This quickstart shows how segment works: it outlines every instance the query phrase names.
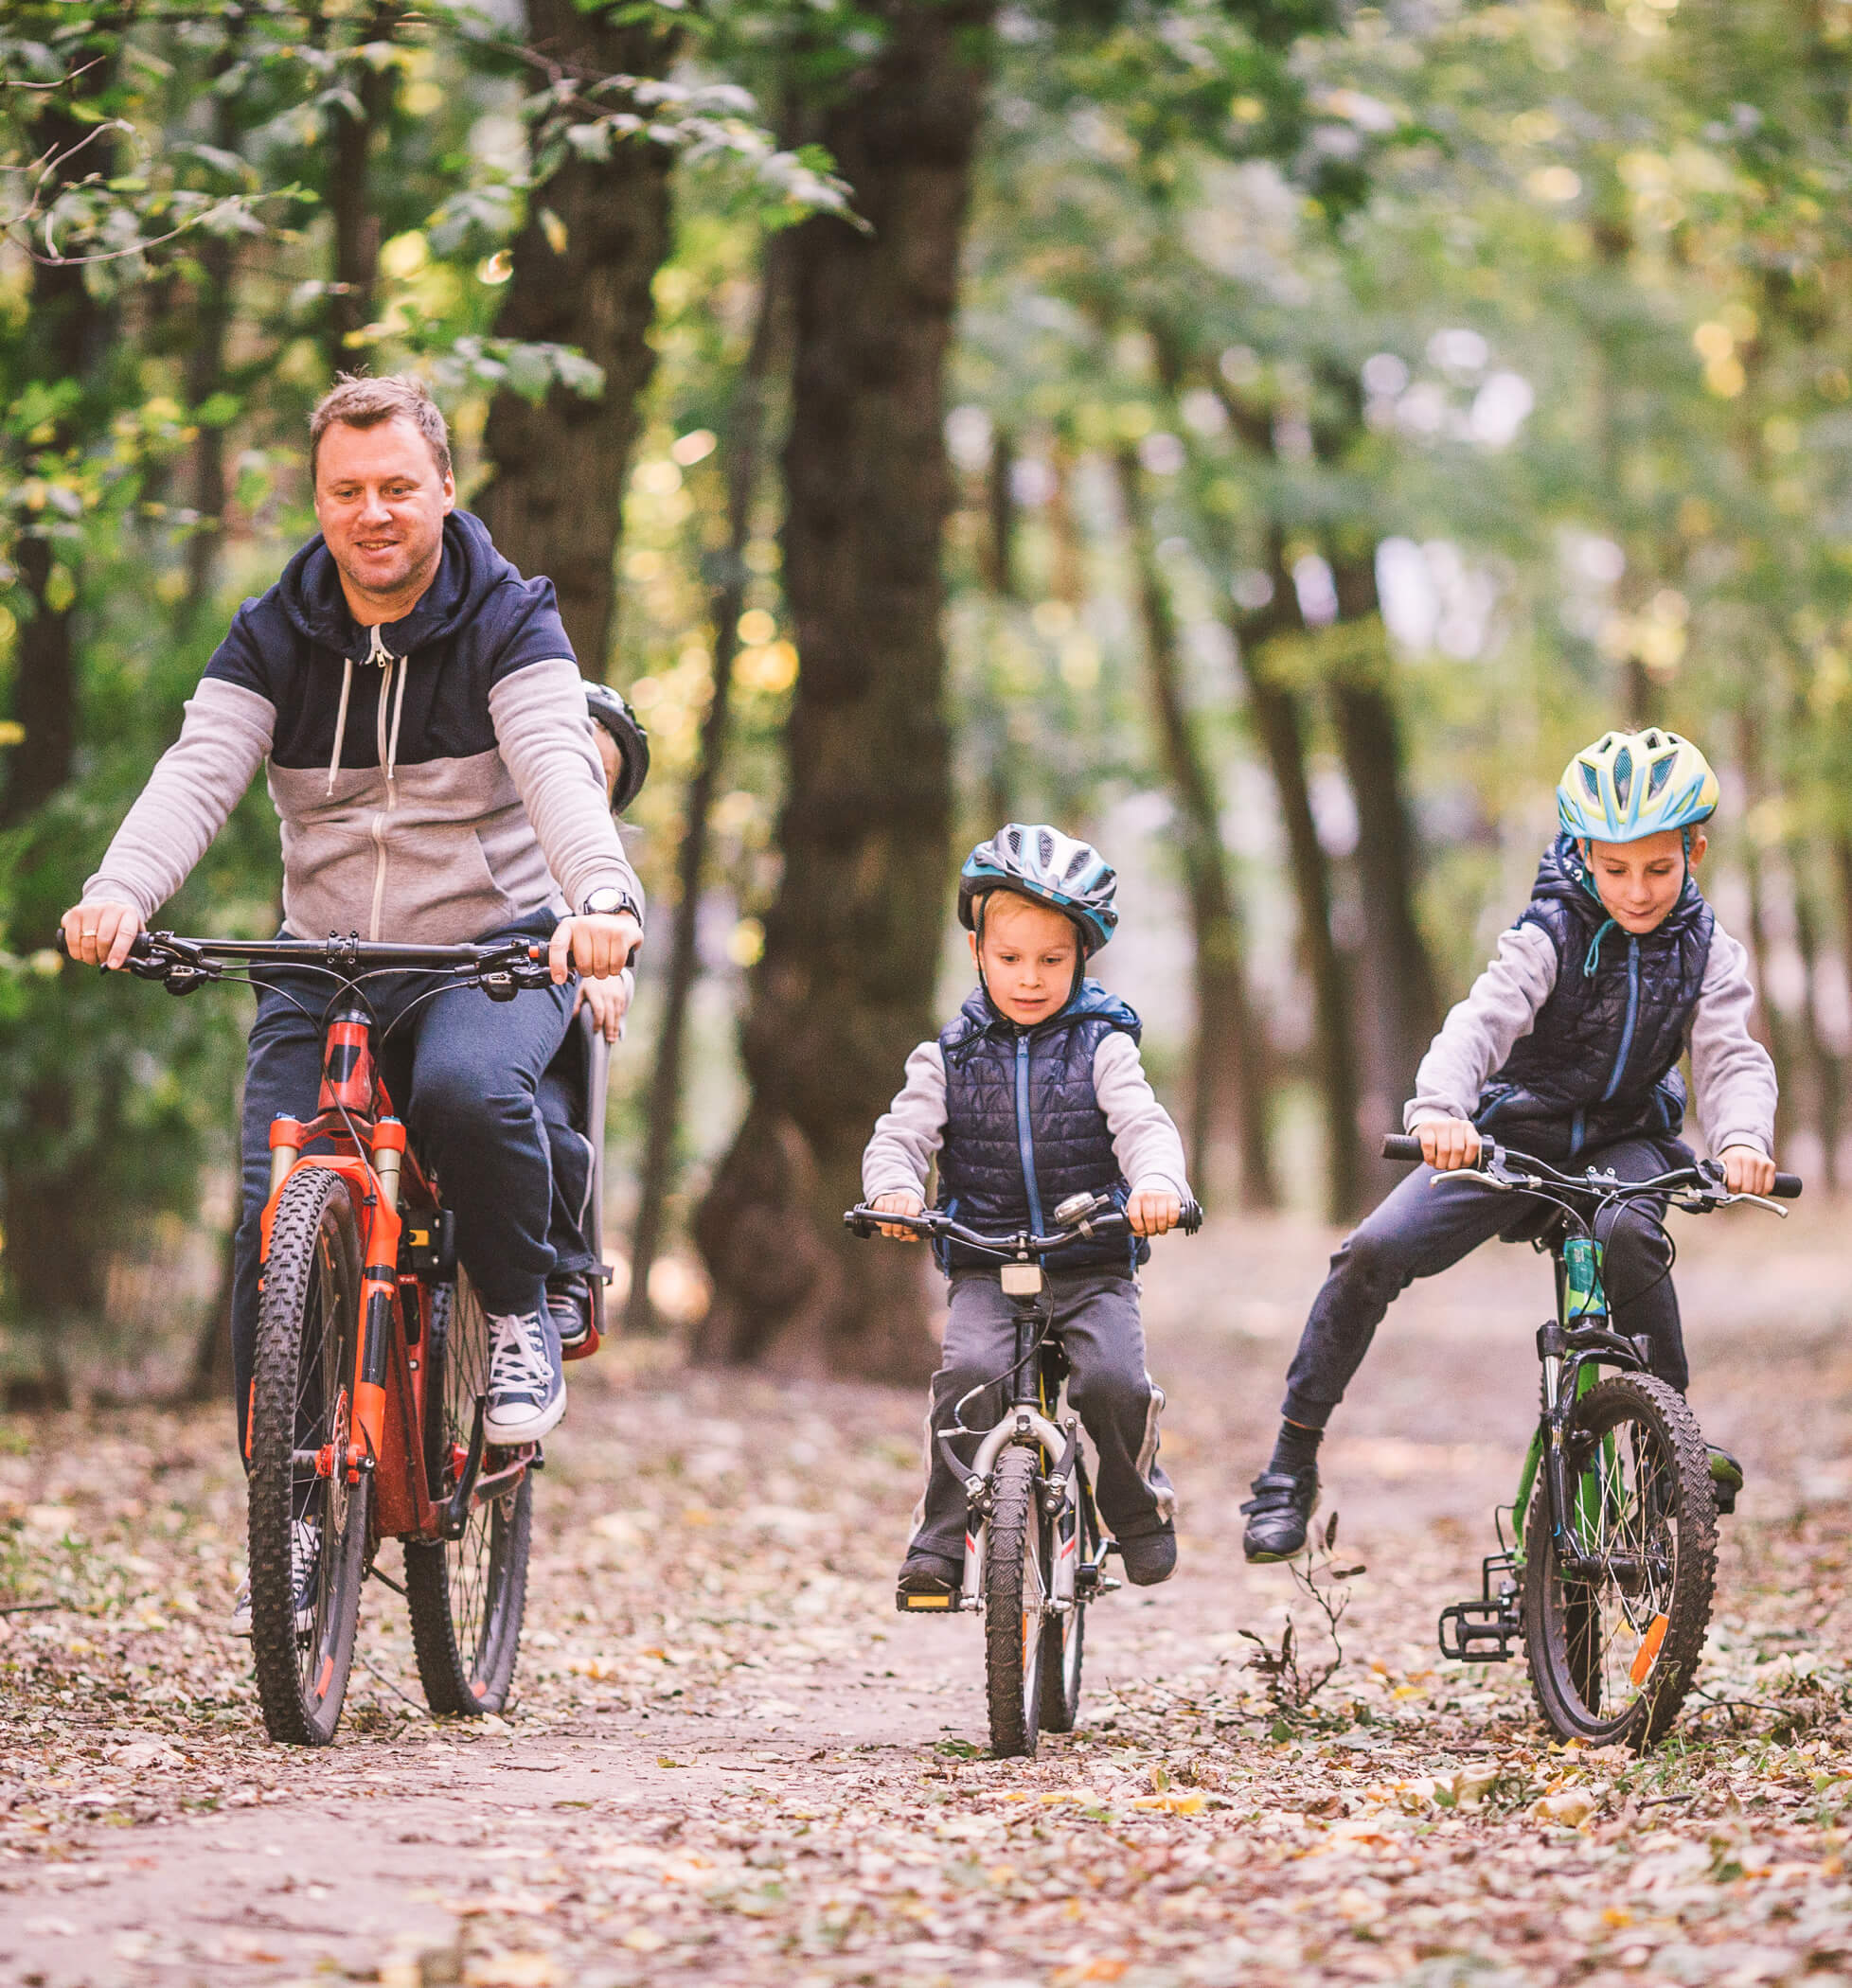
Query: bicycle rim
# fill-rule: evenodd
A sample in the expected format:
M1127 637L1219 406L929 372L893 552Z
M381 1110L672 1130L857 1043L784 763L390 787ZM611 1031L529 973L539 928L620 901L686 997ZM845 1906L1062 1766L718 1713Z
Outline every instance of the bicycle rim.
M1043 1675L1042 1649L1047 1577L1045 1525L1036 1495L1039 1452L1024 1443L1006 1447L995 1466L985 1558L985 1628L988 1704L992 1750L998 1757L1032 1757L1037 1749Z
M253 1383L248 1523L254 1664L266 1728L274 1739L287 1744L325 1745L335 1735L351 1668L369 1519L370 1478L347 1482L345 1458L358 1336L360 1270L358 1234L347 1182L329 1170L306 1167L291 1178L278 1202L264 1275ZM329 1452L335 1467L322 1475L315 1458Z
M1546 1488L1540 1482L1526 1534L1523 1612L1533 1687L1545 1720L1561 1738L1648 1748L1669 1729L1694 1679L1709 1619L1716 1569L1716 1513L1702 1436L1683 1396L1651 1376L1629 1373L1605 1379L1580 1401L1569 1434L1571 1503L1581 1542L1596 1569L1586 1576L1566 1571L1551 1532Z
M433 1713L469 1715L500 1712L509 1698L519 1649L531 1532L532 1476L525 1474L510 1492L473 1510L457 1539L405 1543L406 1584L419 1676ZM426 1460L432 1494L443 1500L454 1489L473 1431L478 1403L487 1393L490 1354L488 1320L465 1272L459 1271L455 1287L439 1292L431 1331Z

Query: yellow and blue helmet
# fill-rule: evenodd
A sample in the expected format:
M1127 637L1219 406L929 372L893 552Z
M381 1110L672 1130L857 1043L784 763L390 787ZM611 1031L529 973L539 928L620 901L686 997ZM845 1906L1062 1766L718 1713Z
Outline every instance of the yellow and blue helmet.
M1113 902L1117 874L1092 846L1048 825L1011 823L973 849L963 865L959 880L958 917L967 930L978 932L982 898L993 890L1007 889L1064 914L1079 928L1086 958L1107 944L1118 920Z
M1700 750L1685 737L1655 726L1637 733L1612 731L1574 756L1558 786L1558 817L1563 831L1578 842L1631 843L1668 830L1689 830L1714 814L1720 797L1718 779Z

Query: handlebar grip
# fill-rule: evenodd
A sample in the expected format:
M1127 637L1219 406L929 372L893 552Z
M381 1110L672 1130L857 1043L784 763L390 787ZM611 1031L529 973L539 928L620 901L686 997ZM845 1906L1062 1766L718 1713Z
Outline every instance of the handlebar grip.
M1795 1199L1801 1198L1804 1184L1801 1176L1786 1173L1777 1173L1772 1191L1772 1198L1787 1199Z
M1416 1137L1400 1134L1384 1135L1381 1146L1381 1158L1394 1162L1421 1162L1424 1157L1420 1142Z
M1192 1199L1184 1202L1178 1225L1182 1232L1187 1234L1194 1234L1201 1229L1203 1219L1203 1212L1200 1204Z

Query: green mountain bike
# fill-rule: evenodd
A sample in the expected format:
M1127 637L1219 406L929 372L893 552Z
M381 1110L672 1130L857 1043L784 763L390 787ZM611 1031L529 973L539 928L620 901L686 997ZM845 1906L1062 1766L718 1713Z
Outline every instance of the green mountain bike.
M1541 1410L1511 1504L1512 1542L1483 1561L1481 1597L1444 1609L1439 1631L1441 1655L1469 1662L1504 1660L1523 1642L1541 1716L1560 1738L1647 1748L1669 1730L1695 1677L1713 1605L1718 1511L1707 1447L1684 1396L1649 1373L1647 1340L1612 1331L1602 1278L1604 1214L1630 1204L1704 1213L1744 1200L1786 1214L1758 1196L1731 1194L1710 1162L1630 1182L1592 1167L1575 1175L1487 1140L1469 1177L1536 1203L1541 1219L1524 1233L1555 1263L1558 1315L1536 1335L1541 1369ZM1420 1161L1419 1141L1399 1135L1383 1141L1385 1159ZM1774 1196L1798 1198L1800 1179L1778 1174Z

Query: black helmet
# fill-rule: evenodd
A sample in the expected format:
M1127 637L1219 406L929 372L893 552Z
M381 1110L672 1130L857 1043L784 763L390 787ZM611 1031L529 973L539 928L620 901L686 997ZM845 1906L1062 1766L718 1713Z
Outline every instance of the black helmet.
M588 680L584 685L589 717L604 728L616 744L619 764L612 796L613 812L621 815L640 793L650 771L649 735L622 696L606 684Z

